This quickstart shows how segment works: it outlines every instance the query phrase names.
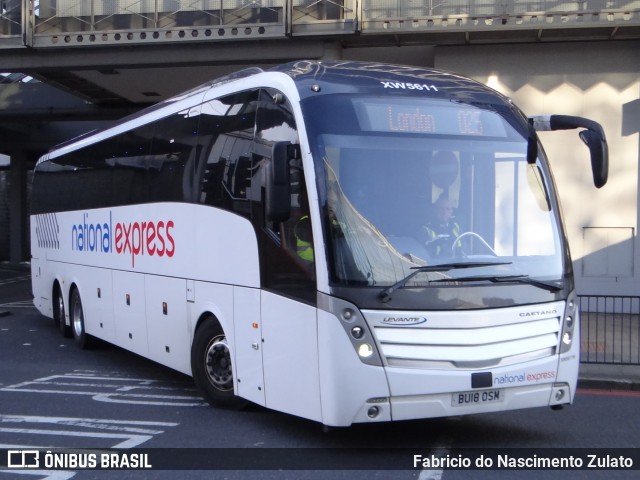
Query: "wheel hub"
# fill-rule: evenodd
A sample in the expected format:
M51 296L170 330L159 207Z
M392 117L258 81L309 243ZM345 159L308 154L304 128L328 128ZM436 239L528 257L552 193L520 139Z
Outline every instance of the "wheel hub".
M78 338L83 332L83 321L82 314L83 316L82 308L79 302L76 301L73 306L72 317L72 322L75 333Z
M206 351L205 356L205 369L208 377L213 386L220 390L231 390L233 387L233 379L230 354L227 342L225 337L215 337L212 341Z

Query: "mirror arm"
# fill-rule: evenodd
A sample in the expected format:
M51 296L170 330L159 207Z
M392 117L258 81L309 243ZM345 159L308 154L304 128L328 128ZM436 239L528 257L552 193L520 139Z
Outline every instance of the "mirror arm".
M606 184L608 176L608 148L604 131L601 125L597 122L583 117L562 115L548 115L544 116L534 116L529 118L529 125L536 131L547 131L566 130L580 128L586 129L579 133L581 139L589 149L591 158L592 169L594 185L599 188ZM531 164L532 146L531 134L530 134L529 145L528 160Z
M534 116L529 118L529 121L536 131L545 131L568 130L579 128L584 128L593 131L601 136L604 141L605 139L605 134L601 125L597 122L583 117L563 115L547 115L543 116Z

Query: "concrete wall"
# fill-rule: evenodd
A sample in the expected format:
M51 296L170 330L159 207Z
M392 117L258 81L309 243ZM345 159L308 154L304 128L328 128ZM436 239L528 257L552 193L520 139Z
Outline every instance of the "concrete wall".
M462 73L489 85L510 97L527 115L548 114L566 114L588 117L600 122L605 129L610 149L609 183L599 191L593 186L588 152L574 131L541 133L541 140L550 159L564 212L564 218L574 262L579 294L640 295L640 247L637 238L639 220L640 90L640 41L615 42L437 47L435 54L435 67Z

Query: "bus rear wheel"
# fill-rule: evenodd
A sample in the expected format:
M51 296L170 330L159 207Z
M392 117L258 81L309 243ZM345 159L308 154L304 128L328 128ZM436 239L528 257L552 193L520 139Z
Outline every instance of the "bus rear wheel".
M233 374L230 350L223 330L218 321L210 315L197 329L191 351L191 364L194 381L196 385L205 398L212 406L230 409L240 409L246 406L249 402L234 394Z
M63 337L68 338L72 336L71 332L71 328L66 325L65 320L66 314L64 300L61 289L58 283L54 285L52 308L53 306L53 317L54 323L58 328Z
M78 290L75 287L72 291L70 305L70 316L72 333L76 344L82 349L90 348L91 344L91 337L86 333L83 309L80 295Z

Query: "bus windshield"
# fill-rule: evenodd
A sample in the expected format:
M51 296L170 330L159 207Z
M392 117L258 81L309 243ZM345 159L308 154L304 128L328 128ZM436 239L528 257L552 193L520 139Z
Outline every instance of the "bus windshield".
M499 284L503 280L527 279L533 286L562 280L563 257L559 229L546 162L539 158L534 164L527 161L528 139L524 122L511 112L505 114L486 106L419 97L327 96L319 103L315 97L304 101L303 108L307 109L307 128L315 163L324 222L323 231L328 252L330 279L333 285L388 287L402 282L403 287L440 287L454 281L472 285L474 281ZM444 268L423 268L440 265Z

